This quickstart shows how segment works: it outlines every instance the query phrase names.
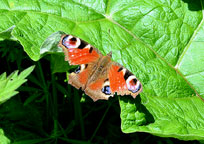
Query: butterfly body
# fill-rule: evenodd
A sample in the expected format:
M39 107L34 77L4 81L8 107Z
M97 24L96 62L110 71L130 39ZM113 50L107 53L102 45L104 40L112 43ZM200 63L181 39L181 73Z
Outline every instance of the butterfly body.
M95 48L86 42L78 38L71 35L62 35L61 40L58 46L62 47L65 55L65 60L69 62L70 65L80 65L75 71L69 75L69 79L68 83L72 85L78 89L80 88L89 96L95 101L101 99L108 99L111 95L112 97L116 91L120 95L131 95L135 98L142 90L142 86L139 80L128 70L118 63L111 61L112 52L111 52L105 56L102 55L99 50Z
M89 78L87 82L87 84L91 84L90 83L97 80L98 79L105 77L107 77L108 73L107 73L109 68L111 64L111 58L108 54L107 56L104 56L99 59L93 67L92 71L90 73Z

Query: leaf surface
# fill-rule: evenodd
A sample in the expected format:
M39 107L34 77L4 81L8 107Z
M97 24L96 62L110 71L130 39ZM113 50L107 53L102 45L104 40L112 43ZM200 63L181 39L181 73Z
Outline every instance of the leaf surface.
M19 74L18 75L18 70L13 72L14 73L11 73L7 78L6 73L6 72L0 75L0 104L1 104L12 97L13 96L17 94L19 92L15 90L28 80L24 79L33 71L34 67L35 66L32 66L28 68L23 71Z
M4 135L4 132L1 128L0 131L0 144L10 144L10 140Z
M185 140L204 140L204 105L203 100L204 96L204 92L203 88L204 84L204 66L203 37L204 33L203 22L203 11L204 4L202 0L193 1L187 0L152 0L148 1L140 0L100 0L96 1L74 0L69 1L63 0L57 0L53 1L49 0L29 1L17 0L2 0L0 7L0 38L9 37L8 32L12 28L11 36L20 41L30 58L37 61L46 52L56 52L48 42L55 44L51 38L53 33L60 31L77 36L98 48L105 54L112 50L113 54L113 60L122 64L130 70L139 78L143 85L144 89L142 93L135 100L127 96L120 99L122 127L122 131L126 133L141 131L151 133L160 136L169 137L173 137ZM62 66L56 67L57 71L62 71ZM54 59L56 64L59 61Z

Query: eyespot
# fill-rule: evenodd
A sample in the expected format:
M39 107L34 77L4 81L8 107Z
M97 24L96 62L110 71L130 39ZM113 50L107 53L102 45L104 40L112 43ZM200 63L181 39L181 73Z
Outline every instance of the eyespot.
M81 43L81 40L78 38L76 38L71 35L66 35L62 40L62 45L63 45L67 48L78 48Z
M78 40L74 37L73 36L70 40L70 41L75 42Z
M76 74L80 73L82 71L88 67L88 64L83 64L78 67L77 68L75 71Z
M86 47L87 45L87 43L85 41L81 40L80 43L81 44L77 47L80 49L82 49Z
M128 89L129 90L134 93L135 93L139 91L141 87L141 83L137 80L135 76L131 75L133 76L128 77L128 80L127 78L126 82Z
M101 90L104 94L109 95L111 94L111 91L110 86L104 86Z
M81 67L79 65L75 71L76 74L80 73L81 69Z

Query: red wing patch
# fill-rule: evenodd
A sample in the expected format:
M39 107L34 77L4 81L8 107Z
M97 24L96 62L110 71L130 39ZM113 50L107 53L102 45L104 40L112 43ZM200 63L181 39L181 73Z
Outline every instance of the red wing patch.
M69 63L69 64L74 65L78 65L85 64L96 61L100 56L100 52L95 48L91 46L91 45L84 41L79 39L80 38L75 37L71 35L62 35L61 40L59 44L63 49L65 56L65 60L70 62Z
M88 63L95 61L99 58L99 54L94 50L92 50L91 54L89 48L80 49L76 48L69 48L68 51L69 63L73 65L87 64Z
M95 82L90 84L89 87L91 90L95 90L102 89L102 87L104 83L104 79L100 79Z
M118 72L118 71L120 68L119 66L113 65L112 65L109 72L109 78L111 91L114 92L119 91L123 89L126 89L127 87L126 80L125 82L123 71Z
M88 80L89 76L88 69L86 69L77 75L79 75L79 82L83 84L86 84Z

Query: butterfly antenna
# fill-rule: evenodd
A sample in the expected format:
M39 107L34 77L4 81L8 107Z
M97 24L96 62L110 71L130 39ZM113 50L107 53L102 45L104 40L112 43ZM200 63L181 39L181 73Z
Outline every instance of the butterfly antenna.
M110 51L107 55L111 57L112 57L112 51Z

